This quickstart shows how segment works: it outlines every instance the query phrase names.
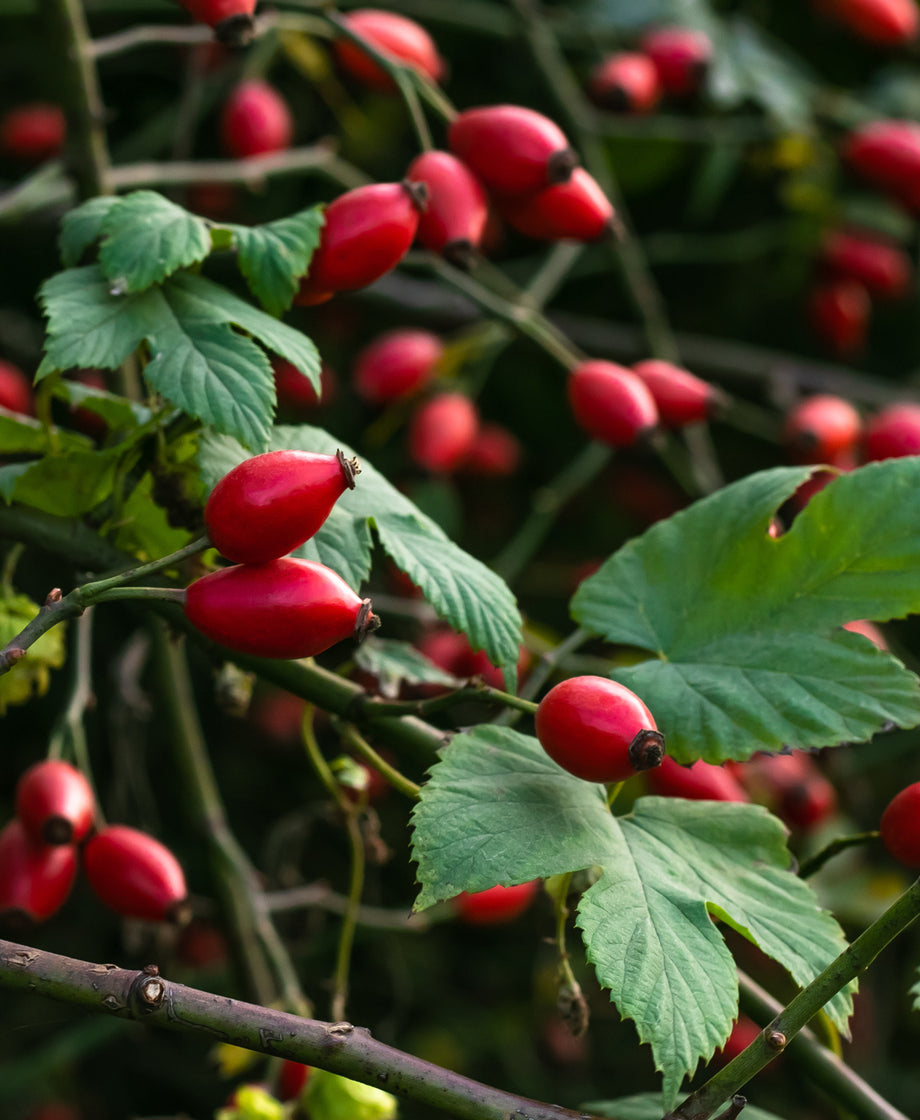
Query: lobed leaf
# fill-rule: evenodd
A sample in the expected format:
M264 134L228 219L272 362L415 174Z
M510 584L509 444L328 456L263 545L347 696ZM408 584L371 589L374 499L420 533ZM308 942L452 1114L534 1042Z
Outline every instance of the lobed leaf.
M72 268L78 264L84 252L101 234L103 221L111 208L119 203L115 196L103 196L89 199L68 212L62 219L59 246L62 262L66 268Z

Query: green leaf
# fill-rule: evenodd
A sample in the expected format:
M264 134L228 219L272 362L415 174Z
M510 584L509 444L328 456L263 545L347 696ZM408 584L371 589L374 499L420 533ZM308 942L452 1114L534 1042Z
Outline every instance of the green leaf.
M615 1120L661 1120L662 1115L668 1110L660 1093L642 1093L616 1099L583 1103L580 1107L581 1111ZM746 1104L743 1110L744 1120L782 1120L777 1114Z
M582 626L614 642L650 650L656 658L615 672L615 678L642 696L665 735L668 753L679 761L745 759L758 750L825 745L868 738L891 721L905 727L920 723L920 683L898 660L856 635L833 629L858 618L884 620L920 611L920 527L913 515L913 497L920 482L920 458L905 458L873 464L839 477L810 501L789 532L774 540L766 532L773 513L808 475L811 468L781 468L749 476L657 525L619 550L579 587L572 601L572 615Z
M284 219L255 227L231 226L237 243L239 267L251 290L270 314L280 316L290 305L317 246L324 220L321 208L312 207Z
M628 817L615 818L607 808L602 787L573 777L550 760L535 739L505 728L485 725L455 737L432 768L413 813L413 848L421 890L415 907L423 908L465 890L472 891L595 867L601 876L582 896L577 913L589 957L623 1017L634 1019L641 1039L652 1046L657 1067L665 1071L664 1096L671 1106L683 1078L726 1040L737 1012L736 968L714 920L726 923L783 965L800 985L811 981L846 945L833 916L819 909L810 887L790 873L785 827L760 806L641 797ZM835 1022L844 1029L851 999L842 992L827 1007Z
M381 546L420 589L442 617L467 635L475 649L484 649L490 660L510 673L515 673L519 652L521 622L514 598L504 582L487 567L454 544L435 523L426 517L364 459L355 489L341 496L330 517L308 545L293 554L316 558L334 569L355 588L370 572L372 544L370 529L375 529ZM291 449L333 454L340 448L348 457L355 454L353 450L321 429L304 425L275 427L271 440L271 450ZM203 439L199 461L205 483L209 489L247 454L224 440Z
M26 415L10 413L0 407L0 455L20 454L33 452L43 454L49 450L50 436L39 421ZM87 437L61 429L51 428L54 438L59 448L66 450L92 447L92 442Z
M45 695L50 683L50 670L59 668L65 663L65 626L59 625L46 632L30 646L27 657L9 672L0 677L0 717L4 714L8 706L27 703L32 697ZM12 594L0 598L0 649L11 642L39 612L39 605L24 595Z
M415 647L407 642L370 636L356 650L354 660L358 667L377 677L380 695L392 699L398 698L401 684L415 684L428 683L454 688L461 687L464 682L441 669L428 659Z
M112 196L105 196L90 199L67 213L62 219L59 246L62 262L67 269L77 265L85 250L100 236L104 219L112 207L118 204L119 200Z
M146 406L123 397L76 381L62 379L53 389L54 396L65 401L72 407L83 407L104 419L110 429L129 429L148 423L153 413Z
M15 501L50 514L66 517L74 517L93 509L109 496L114 484L115 471L123 454L120 448L108 452L96 450L75 451L47 456L33 463L11 465L0 468L0 496L7 502Z
M122 197L108 209L101 226L102 237L99 258L103 271L115 289L129 293L139 292L162 281L173 272L204 260L212 249L208 224L152 190L139 190Z

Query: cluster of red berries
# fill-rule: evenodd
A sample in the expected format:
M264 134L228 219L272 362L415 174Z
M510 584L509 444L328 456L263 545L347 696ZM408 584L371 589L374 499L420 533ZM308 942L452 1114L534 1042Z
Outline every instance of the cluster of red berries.
M379 624L368 599L361 599L336 572L321 563L291 558L287 554L313 536L325 522L339 497L353 485L359 466L340 452L333 456L298 451L276 451L248 459L220 479L209 496L204 513L208 534L216 549L235 563L203 576L185 589L184 608L188 620L210 639L236 651L271 658L301 658L317 655L350 635L359 640Z
M71 890L80 865L92 889L102 902L123 916L154 921L182 921L187 915L187 892L183 870L171 852L150 835L126 826L114 825L92 832L96 812L93 792L83 773L64 761L48 760L33 765L21 776L15 792L15 817L0 832L0 918L11 923L39 923L49 918L63 905Z
M920 15L914 0L812 0L817 11L846 29L865 42L884 47L902 46L915 40L920 26Z
M676 26L656 28L646 33L635 50L615 52L604 57L592 71L588 83L588 94L599 107L612 111L636 114L648 113L657 106L663 95L678 100L686 100L697 92L711 59L712 44L708 36L700 30Z

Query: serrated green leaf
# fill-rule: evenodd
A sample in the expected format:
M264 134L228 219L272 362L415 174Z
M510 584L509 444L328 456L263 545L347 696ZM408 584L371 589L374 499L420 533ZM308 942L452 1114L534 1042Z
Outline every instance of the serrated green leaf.
M651 650L657 658L615 672L616 679L636 691L649 706L666 737L668 753L679 761L745 759L759 749L821 746L867 738L891 721L901 727L920 723L920 684L896 658L835 627L858 618L884 620L920 611L920 529L912 515L912 497L920 481L920 458L905 458L873 464L840 477L811 500L787 533L774 540L766 532L773 512L811 472L809 468L781 468L749 476L657 525L610 557L599 571L582 583L572 601L572 616L584 627L612 641Z
M634 1019L641 1040L651 1044L657 1067L665 1071L664 1096L672 1104L683 1078L725 1042L737 1013L737 982L734 963L714 920L724 921L784 966L800 985L809 982L842 951L846 942L832 916L819 908L810 887L790 872L785 827L760 806L642 796L627 817L612 817L601 786L576 778L552 762L535 739L506 728L485 725L453 739L432 768L413 812L413 851L421 887L416 904L418 910L459 893L596 867L601 876L582 896L577 912L589 958L623 1017ZM827 1007L835 1022L844 1029L851 1000L842 992Z
M59 249L64 268L72 268L77 265L86 249L100 236L103 222L110 209L120 201L111 195L89 199L63 216L59 241Z
M239 267L251 291L270 314L279 316L290 307L301 277L305 275L311 258L318 244L324 217L321 209L313 207L283 219L255 227L232 226L237 246Z
M44 453L48 451L50 442L49 433L38 420L29 416L9 412L0 407L0 455L31 453ZM52 428L53 437L58 447L63 450L91 448L93 442L85 436L62 429Z
M102 241L99 253L100 264L109 282L118 290L128 293L140 292L162 281L173 272L204 260L212 249L208 223L154 191L138 190L124 196L108 209L101 226Z
M453 543L435 523L426 517L364 459L356 487L341 496L328 520L304 550L293 553L323 560L355 588L370 570L372 540L369 528L375 529L381 546L422 591L442 618L467 635L475 649L484 649L491 661L511 674L516 668L519 652L521 620L512 593L497 575ZM347 456L354 456L353 450L321 429L304 425L275 427L271 439L271 450L291 449L333 454L340 448ZM205 483L210 489L235 464L247 457L244 451L225 440L203 439L199 461Z
M75 381L63 379L54 388L53 393L55 397L65 401L72 407L81 407L101 417L110 428L133 428L148 422L153 414L146 406L115 394Z
M10 465L0 468L0 496L7 502L15 501L46 513L67 517L77 516L95 508L112 492L116 467L123 453L120 448L109 452L95 450L73 451L62 454L48 455L34 463Z
M441 685L451 688L461 687L464 682L435 665L415 647L407 642L370 636L356 650L354 660L358 667L377 677L379 693L384 697L394 699L399 696L401 685L427 683Z
M659 1120L668 1110L661 1093L642 1093L610 1100L586 1102L580 1105L581 1111L615 1120ZM746 1103L743 1112L744 1120L782 1120L776 1114Z

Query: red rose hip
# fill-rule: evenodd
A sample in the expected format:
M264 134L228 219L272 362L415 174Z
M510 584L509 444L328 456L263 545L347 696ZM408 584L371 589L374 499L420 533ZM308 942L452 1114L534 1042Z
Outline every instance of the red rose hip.
M84 839L92 827L95 809L95 801L93 792L86 778L78 769L61 760L50 759L35 764L23 773L16 786L15 805L17 815L33 842L54 845L78 843Z
M411 419L408 432L408 450L413 461L423 469L434 472L451 472L460 466L473 446L479 423L476 407L469 398L459 392L446 392L433 397L418 408Z
M672 362L656 359L649 359L634 364L632 368L649 390L656 404L661 422L672 429L709 419L723 398L723 394L707 382Z
M232 158L241 159L286 149L290 146L294 130L293 118L286 102L273 86L261 79L250 79L239 84L232 92L223 107L220 119L220 135L223 148Z
M185 917L187 891L184 873L177 859L163 844L147 833L122 825L112 825L95 834L83 850L83 869L93 891L102 902L123 916L151 921L182 921Z
M910 286L912 269L910 258L902 249L876 235L838 228L826 237L821 250L820 263L830 274L849 277L862 283L871 295L884 299L895 299L904 295Z
M800 463L826 463L836 466L852 466L863 429L860 413L849 401L831 394L817 394L798 403L787 413L783 431L783 441L792 459Z
M581 428L592 437L615 447L629 447L652 432L658 426L659 414L652 394L636 373L614 363L599 359L584 362L571 371L567 384L569 402L576 420Z
M75 879L77 868L76 849L70 845L51 845L36 843L31 839L21 821L13 819L0 832L0 919L13 924L39 923L53 915L66 900Z
M287 554L313 536L327 519L336 502L347 489L354 488L355 475L360 471L356 459L348 460L341 451L331 455L291 450L282 450L259 455L244 461L225 475L213 489L205 506L204 519L212 543L227 559L246 564L261 564Z
M508 887L498 885L479 892L463 892L452 899L451 904L458 920L464 924L478 926L503 924L512 921L530 906L539 889L539 879Z
M650 792L660 796L678 797L690 800L712 800L736 802L750 802L748 794L729 770L724 767L699 760L688 766L681 765L669 757L664 757L660 765L648 771L646 778Z
M863 450L864 457L867 462L920 454L920 404L909 402L901 402L886 406L867 422Z
M394 61L413 68L434 83L440 82L444 76L445 66L431 37L423 27L413 20L389 11L374 9L355 9L342 16L342 22L353 32L382 54ZM353 41L342 36L334 44L335 55L341 68L357 81L378 92L393 92L396 88L394 81L371 56Z
M657 104L661 95L661 88L655 63L646 55L640 52L620 52L606 56L591 72L588 87L589 96L601 109L638 115L650 112Z
M16 365L0 359L0 408L4 408L10 411L30 415L34 414L34 393L28 378Z
M816 7L824 14L837 22L865 41L880 46L896 46L909 42L916 37L918 29L918 10L914 0L816 0Z
M235 46L246 45L251 39L254 32L253 14L256 6L256 0L179 0L180 5L197 21L208 25L214 28L216 40Z
M901 790L888 805L882 815L879 828L882 840L889 853L898 861L908 867L916 869L920 867L920 782L916 782Z
M578 777L595 782L617 782L661 764L665 742L650 712L641 699L623 685L609 679L595 676L580 676L567 679L550 690L539 703L535 717L536 735L547 754L559 765Z
M670 96L677 99L689 98L697 92L708 67L712 53L712 44L705 32L685 27L663 27L651 31L645 35L641 43L641 49L653 62L662 88Z
M540 240L571 240L587 242L599 240L610 233L614 210L612 205L595 179L583 168L575 168L568 180L524 195L496 199L496 207L501 217L523 235Z
M488 218L488 201L482 185L468 166L451 153L442 151L427 151L418 156L409 167L406 177L411 181L425 184L428 196L427 206L419 218L418 239L425 248L440 254L457 267L468 268L482 241Z
M354 388L361 399L372 405L379 405L410 396L425 386L434 374L435 367L444 353L444 345L440 338L432 332L419 329L402 328L387 332L375 339L358 354L353 373Z
M808 296L807 312L812 328L832 352L843 359L853 357L864 347L871 308L869 295L864 285L851 277L841 277L819 283Z
M18 106L6 112L0 121L0 150L5 156L29 163L39 163L58 154L63 147L66 131L66 123L63 111L58 105L52 103L36 102Z

